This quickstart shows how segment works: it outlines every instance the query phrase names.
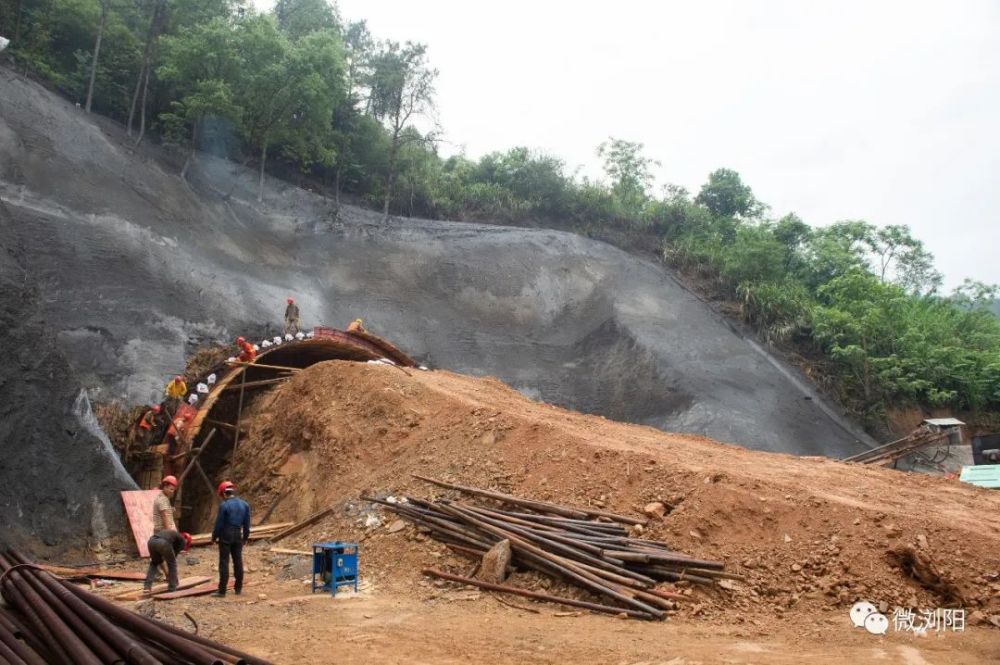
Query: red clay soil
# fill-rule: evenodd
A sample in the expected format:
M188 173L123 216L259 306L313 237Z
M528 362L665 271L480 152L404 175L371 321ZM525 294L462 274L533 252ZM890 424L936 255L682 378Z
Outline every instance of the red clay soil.
M258 400L250 414L250 434L242 440L233 478L259 514L283 495L269 521L297 520L332 504L338 510L316 525L274 546L302 550L321 540L361 541L364 606L340 604L313 617L315 603L282 605L252 601L243 619L220 619L219 634L248 646L266 639L269 653L279 662L335 662L334 653L351 662L525 662L734 662L738 663L849 662L963 663L1000 662L1000 590L1000 494L939 478L810 458L751 451L698 437L614 422L531 401L493 378L473 378L442 371L401 370L384 365L332 361L311 367ZM662 501L669 513L650 522L642 534L700 558L720 560L747 579L712 588L663 584L690 596L663 624L590 616L566 616L567 608L510 598L516 609L498 603L490 595L421 578L420 569L430 565L466 575L475 565L409 526L388 528L396 518L359 500L361 494L431 496L452 495L410 477L414 473L566 504L587 505L638 516L646 502ZM901 632L879 637L851 627L846 613L857 600L870 601L891 617L894 608L964 608L967 632L918 636ZM560 582L516 572L510 583L565 594L581 595ZM282 564L259 545L260 570L280 571ZM323 631L347 640L321 656L309 649L328 643ZM285 596L306 590L297 579L267 593ZM601 634L630 641L611 648ZM381 519L380 526L364 525L373 514Z

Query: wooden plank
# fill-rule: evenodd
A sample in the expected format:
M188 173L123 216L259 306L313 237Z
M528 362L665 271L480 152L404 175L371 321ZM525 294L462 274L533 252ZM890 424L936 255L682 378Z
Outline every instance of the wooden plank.
M121 494L128 520L138 550L140 558L149 558L147 543L148 539L153 535L153 503L160 492L159 488L152 490L122 491Z
M141 589L134 589L114 595L112 599L125 601L132 600L138 600L159 593L166 592L168 588L168 583L162 583L153 586L152 591L148 593ZM197 586L211 581L213 578L206 576L194 576L180 579L178 585L178 589L185 589Z
M302 368L297 368L284 366L264 364L255 362L251 363L240 361L226 362L230 366L240 366L276 370L285 371L294 373L301 372Z
M271 542L276 542L288 536L298 532L320 520L335 510L334 505L316 512L278 534L271 538Z
M153 596L154 600L159 600L163 601L211 594L218 590L218 581L211 581L189 588L166 593L160 593ZM252 581L244 580L243 589L257 585L257 581ZM234 582L231 578L227 586L227 591L231 591L234 587Z
M275 533L288 528L295 524L291 522L285 522L268 525L252 526L250 530L250 539L253 540L267 537ZM192 545L197 546L206 545L211 543L211 532L192 535Z
M280 548L271 548L267 551L274 554L291 555L313 556L313 552L309 551L299 550Z
M46 564L37 564L39 568L59 577L68 578L97 578L123 580L137 580L141 581L145 579L145 573L139 572L108 569L84 568L74 568L50 565Z
M256 388L257 387L263 387L277 384L287 382L290 377L283 377L279 378L251 381L245 383L231 384L224 387L223 390L227 391L231 390Z

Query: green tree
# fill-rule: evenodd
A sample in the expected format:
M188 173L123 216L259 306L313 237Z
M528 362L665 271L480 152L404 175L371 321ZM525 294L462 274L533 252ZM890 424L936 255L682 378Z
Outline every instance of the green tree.
M240 45L242 60L237 86L238 104L242 111L240 124L248 143L260 150L258 201L263 201L264 178L268 149L274 143L286 143L297 158L329 164L333 161L330 122L334 107L343 100L343 55L338 34L330 30L311 32L293 43L278 30L276 22L271 16L257 15L244 21Z
M740 176L735 170L720 168L710 174L708 182L703 186L694 202L706 206L715 216L745 219L756 217L762 213L765 208L755 197L750 187L744 184Z
M643 155L644 144L611 137L597 147L597 155L604 160L604 169L612 183L612 191L628 212L634 215L639 212L647 200L647 191L653 181L652 166L659 166L660 162Z
M175 35L164 36L161 41L164 52L163 62L158 71L159 78L173 86L173 91L177 98L171 102L171 110L160 114L168 139L190 146L188 155L181 170L181 178L185 177L197 149L200 131L207 117L215 116L236 123L243 113L233 89L233 83L237 81L243 68L243 61L240 55L240 25L225 18L217 18L204 24L194 26Z
M435 132L424 134L407 130L416 117L431 115L434 110L434 83L439 71L428 66L425 46L408 42L404 45L386 40L372 58L370 84L370 113L385 124L390 136L390 150L385 183L383 214L388 218L401 147L411 142L431 143L435 140Z
M296 40L313 32L331 30L336 31L339 27L339 20L335 7L326 0L278 0L275 4L273 12L277 20L278 27L292 40Z

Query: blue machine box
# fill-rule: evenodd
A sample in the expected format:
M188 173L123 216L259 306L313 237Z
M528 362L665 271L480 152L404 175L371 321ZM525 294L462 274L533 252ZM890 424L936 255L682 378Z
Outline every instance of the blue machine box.
M313 566L312 591L329 591L334 597L339 587L353 587L356 593L358 589L358 544L337 541L313 544Z

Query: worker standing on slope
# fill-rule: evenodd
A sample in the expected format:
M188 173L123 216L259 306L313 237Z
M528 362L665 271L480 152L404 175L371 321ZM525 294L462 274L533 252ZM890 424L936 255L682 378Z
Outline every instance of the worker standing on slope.
M145 592L150 592L158 569L165 564L167 572L168 593L177 590L178 584L177 562L176 555L181 552L189 550L192 542L192 538L189 533L168 529L155 532L149 539L147 543L150 556L150 561L143 587Z
M188 391L187 385L182 377L178 375L173 377L173 379L166 385L165 392L167 399L168 410L175 413L181 401L186 395Z
M287 300L287 305L284 316L284 333L294 335L299 332L299 308L294 302L293 298L289 297Z
M238 358L241 362L245 362L249 363L254 361L256 357L256 352L252 345L249 343L241 336L236 339L236 344L240 351Z
M220 578L218 591L213 594L214 597L225 597L229 578L229 559L232 559L234 571L234 594L241 595L244 573L242 554L243 546L249 541L251 507L243 500L235 496L236 487L231 481L222 481L216 491L224 500L220 505L215 525L212 534L212 542L219 544L219 572Z
M166 529L177 531L171 500L176 492L178 484L176 477L172 475L162 477L160 488L160 492L154 500L153 507L153 533L157 533Z

